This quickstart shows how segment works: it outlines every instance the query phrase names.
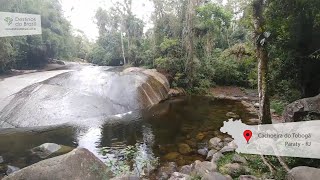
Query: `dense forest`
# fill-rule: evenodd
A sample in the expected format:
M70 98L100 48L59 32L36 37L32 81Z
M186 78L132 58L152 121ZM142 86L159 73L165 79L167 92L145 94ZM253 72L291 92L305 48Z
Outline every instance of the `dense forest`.
M13 12L35 14L40 14L42 23L42 35L38 35L13 37L0 38L0 73L12 68L18 69L35 68L45 65L49 59L64 59L66 60L78 57L84 59L89 48L89 44L87 39L80 30L75 36L70 24L63 15L61 4L58 0L9 0L0 0L0 11L5 12Z
M42 66L50 58L72 60L76 58L85 59L92 63L100 65L121 65L144 66L150 68L155 68L167 75L173 87L183 87L191 93L205 93L207 89L215 85L234 85L249 88L257 88L258 76L256 44L260 44L267 58L267 64L269 72L266 80L269 85L270 94L285 101L289 102L299 98L313 96L319 94L320 84L320 0L296 0L284 1L272 0L262 1L262 7L255 7L253 0L215 0L211 1L199 0L152 0L155 9L151 17L153 28L146 30L146 23L135 15L132 8L132 0L117 1L110 9L97 8L95 21L99 29L99 36L95 43L90 43L83 33L74 30L63 15L61 5L58 0L17 0L11 1L1 0L0 11L41 14L43 34L34 36L0 38L0 71L5 71L12 68L30 68ZM260 29L255 29L255 10L261 10L263 23Z

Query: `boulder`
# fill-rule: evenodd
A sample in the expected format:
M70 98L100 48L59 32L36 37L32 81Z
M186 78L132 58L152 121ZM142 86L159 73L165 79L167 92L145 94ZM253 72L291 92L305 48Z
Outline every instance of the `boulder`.
M223 143L222 143L220 138L216 137L213 138L212 138L209 140L209 144L208 145L210 149L214 149L218 150L222 148L223 147Z
M187 175L188 174L183 174L178 172L174 172L169 179L170 180L187 180L191 179L191 176Z
M159 168L158 175L158 179L161 180L165 180L170 178L173 173L177 171L177 164L174 162L169 162L167 163L166 163L162 166Z
M236 119L240 118L240 116L233 112L228 112L226 115L227 117Z
M286 107L283 113L283 117L285 122L292 122L308 120L313 120L320 119L320 94L314 97L301 99L294 102L286 106ZM308 118L308 119L306 118L307 116Z
M221 172L225 174L227 174L235 178L235 177L239 177L241 174L245 174L246 172L246 168L243 166L237 163L228 163L230 164L226 164L220 168L220 172Z
M169 93L169 97L173 97L184 96L187 94L185 90L181 88L173 88L175 89L170 89L168 95Z
M229 143L233 141L233 138L229 137L226 137L226 139L225 137L223 141Z
M194 164L194 168L192 173L193 173L202 177L207 174L212 172L216 172L217 170L217 165L214 163L207 161L202 162L198 160L196 160Z
M140 180L140 177L139 177L135 175L134 175L126 174L128 175L123 175L115 177L109 180Z
M237 148L237 146L234 142L233 140L232 142L228 143L228 145L223 147L220 151L221 153L232 152L236 150Z
M299 166L294 168L289 171L286 177L287 180L312 180L319 179L320 175L320 169L311 167L303 166Z
M225 156L220 152L218 152L216 153L212 156L211 161L212 162L216 163L217 162L223 157Z
M210 172L212 173L208 173L203 176L202 176L201 180L228 180L232 180L232 178L230 179L230 178L223 175L217 172Z
M241 175L240 177L239 175L239 180L258 180L258 178L254 176L250 175Z
M192 150L189 145L184 143L180 143L178 146L179 151L180 153L185 155L191 153L192 151Z
M56 156L60 155L65 154L73 150L73 148L68 146L60 145L53 143L45 143L37 147L31 149L32 154L37 156L41 158L42 159L46 158L50 156Z
M247 163L247 160L243 157L238 154L234 154L232 158L232 162L236 163L240 163L244 164Z
M67 154L49 159L44 160L15 172L4 178L4 180L15 180L19 179L28 180L47 180L51 179L60 180L71 179L88 180L105 179L109 179L113 176L105 164L89 151L86 149L80 148L72 151Z
M192 165L185 165L181 167L179 171L180 173L185 174L191 174L193 167L192 169Z
M123 175L115 177L109 180L140 180L140 177L136 176L137 175L133 175L127 174L129 175Z
M211 160L213 155L219 150L211 149L213 150L210 150L207 154L206 160L207 158L207 160Z
M208 152L208 151L205 147L204 149L200 149L196 152L199 152L197 153L203 156L207 156Z

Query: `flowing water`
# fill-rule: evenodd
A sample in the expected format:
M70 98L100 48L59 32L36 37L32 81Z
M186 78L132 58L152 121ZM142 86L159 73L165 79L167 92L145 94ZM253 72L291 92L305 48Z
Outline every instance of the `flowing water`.
M157 164L161 164L167 161L175 161L179 165L189 164L196 160L206 158L196 153L198 149L205 148L209 139L216 136L225 136L218 132L224 121L228 119L226 112L233 112L237 114L245 121L252 117L245 109L241 102L229 100L221 100L208 97L202 97L194 96L171 99L139 112L130 112L108 118L101 124L90 124L90 118L86 121L91 126L71 126L67 125L61 126L37 128L7 129L0 130L0 154L4 159L6 164L16 166L22 168L38 161L30 157L30 149L48 142L74 147L83 147L88 149L103 161L112 166L114 172L119 172L121 168L126 167L141 173L141 169L153 169ZM191 152L187 155L180 154L178 147L181 143L186 144L191 148ZM131 153L129 158L126 156L127 152Z

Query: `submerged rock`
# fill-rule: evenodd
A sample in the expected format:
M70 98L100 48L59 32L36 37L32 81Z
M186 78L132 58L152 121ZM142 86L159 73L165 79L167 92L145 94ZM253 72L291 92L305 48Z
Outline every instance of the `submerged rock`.
M14 166L8 165L7 167L6 174L9 175L21 169L19 168Z
M204 139L205 138L205 134L203 133L198 133L196 137L196 139L200 141Z
M178 145L178 148L180 153L185 155L191 153L192 151L192 150L188 144L187 144L182 143Z
M177 152L171 152L167 154L164 156L164 158L165 160L172 161L178 158L178 156L179 156L181 155Z
M68 146L60 145L53 143L46 143L32 149L31 150L32 154L33 154L43 159L53 155L54 156L65 154L73 150L73 148Z
M294 168L289 171L286 177L287 180L312 180L319 179L320 175L320 169L311 167L303 166L299 166Z
M111 179L112 173L108 170L107 166L92 153L86 149L78 148L69 153L64 155L48 159L42 161L22 169L9 175L9 176L4 178L4 180L15 180L19 179L30 180L38 180L51 179L58 180L75 179L88 180L107 179Z

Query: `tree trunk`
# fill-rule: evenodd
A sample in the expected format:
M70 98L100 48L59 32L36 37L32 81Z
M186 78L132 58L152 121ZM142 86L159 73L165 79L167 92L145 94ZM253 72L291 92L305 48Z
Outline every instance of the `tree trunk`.
M194 26L195 8L196 0L188 0L187 10L186 17L186 24L187 28L186 37L186 51L187 57L186 61L185 70L187 76L188 82L188 88L192 88L193 84L194 72Z
M259 63L258 64L258 82L259 102L260 106L259 107L259 117L260 121L264 124L271 124L270 103L268 95L268 54L265 45L266 37L264 37L265 27L263 15L263 12L264 0L254 0L252 5L253 7L253 21L255 38L256 54Z
M128 62L126 62L125 53L123 38L123 36L122 31L120 31L121 35L121 42L122 52L124 63L123 61L124 65Z

